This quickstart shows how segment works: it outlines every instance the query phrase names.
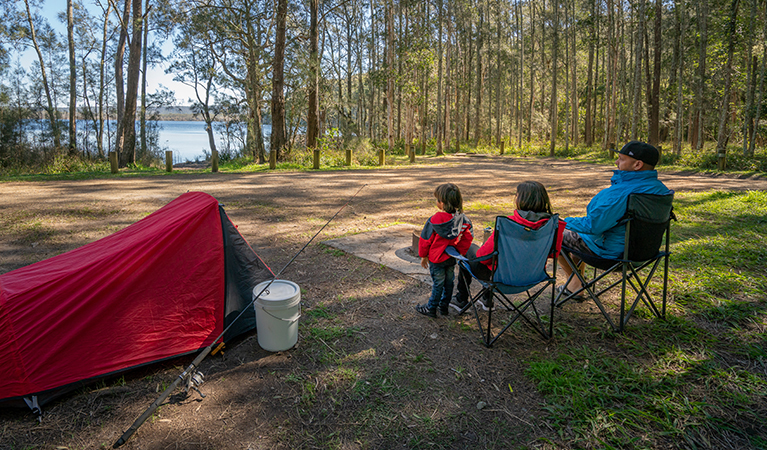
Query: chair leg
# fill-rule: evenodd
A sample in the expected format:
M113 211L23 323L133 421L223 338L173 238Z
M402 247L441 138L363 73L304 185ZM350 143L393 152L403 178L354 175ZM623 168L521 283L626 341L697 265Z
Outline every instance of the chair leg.
M586 281L581 273L577 270L576 266L570 257L566 252L561 252L565 260L572 270L571 274L568 278L564 285L568 285L573 276L577 276L581 282L582 288L577 291L572 293L563 299L558 298L557 301L556 306L560 306L582 292L586 292L598 307L600 311L607 321L613 331L618 331L618 329L615 325L609 314L599 299L599 294L595 294L593 287L595 287L597 282L601 279L604 274L598 277L595 276L591 281ZM596 276L596 267L595 269L595 274Z

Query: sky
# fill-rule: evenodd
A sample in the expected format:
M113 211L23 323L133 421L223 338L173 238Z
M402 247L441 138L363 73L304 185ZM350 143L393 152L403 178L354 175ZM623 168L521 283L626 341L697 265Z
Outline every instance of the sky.
M173 75L165 74L165 65L159 65L147 70L147 93L153 93L159 89L161 85L175 92L177 105L189 105L189 98L194 98L194 92L192 88L177 82L173 82ZM57 15L61 12L65 12L66 2L62 0L45 0L45 6L41 11L52 27L58 31L66 41L66 25L58 20ZM29 69L33 64L37 57L34 51L30 49L21 55L21 63L25 69ZM168 41L163 44L163 55L167 56L173 49L171 41ZM86 6L91 6L91 1L85 0ZM152 38L150 33L150 43Z

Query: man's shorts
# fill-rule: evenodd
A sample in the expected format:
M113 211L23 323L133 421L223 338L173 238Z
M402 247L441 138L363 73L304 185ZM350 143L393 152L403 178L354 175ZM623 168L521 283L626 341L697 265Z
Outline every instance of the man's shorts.
M587 245L583 240L579 234L568 229L565 229L563 235L563 246L576 251L582 253L589 255L596 255Z

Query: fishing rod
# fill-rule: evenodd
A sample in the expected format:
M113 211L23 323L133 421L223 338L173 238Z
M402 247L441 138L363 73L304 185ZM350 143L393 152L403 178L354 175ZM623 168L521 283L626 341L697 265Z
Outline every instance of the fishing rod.
M210 354L215 344L221 339L240 317L253 306L255 302L269 287L294 261L311 243L360 192L368 184L364 184L355 193L315 234L262 289L253 299L235 318L208 347L206 347L178 377L174 381L136 420L112 446L116 449L123 445L137 430L157 409L170 395L178 386L183 381L187 380L187 393L190 388L195 389L204 399L205 395L199 390L198 386L202 384L202 374L196 370L202 360ZM219 347L224 343L222 342Z

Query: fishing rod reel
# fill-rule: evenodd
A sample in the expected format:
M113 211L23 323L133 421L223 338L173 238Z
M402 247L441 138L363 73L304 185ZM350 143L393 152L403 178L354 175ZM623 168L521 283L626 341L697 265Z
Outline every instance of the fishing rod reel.
M198 392L201 398L205 398L206 396L199 388L204 382L204 377L203 373L198 370L194 370L186 375L185 380L185 385L184 392L187 397L191 388Z

